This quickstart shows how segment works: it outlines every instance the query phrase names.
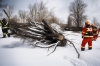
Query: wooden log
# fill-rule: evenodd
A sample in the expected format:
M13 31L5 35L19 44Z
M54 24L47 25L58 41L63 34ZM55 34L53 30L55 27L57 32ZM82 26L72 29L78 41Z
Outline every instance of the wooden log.
M53 30L43 18L42 22L43 22L45 26L43 27L47 30L49 30L47 31L51 34L55 34Z

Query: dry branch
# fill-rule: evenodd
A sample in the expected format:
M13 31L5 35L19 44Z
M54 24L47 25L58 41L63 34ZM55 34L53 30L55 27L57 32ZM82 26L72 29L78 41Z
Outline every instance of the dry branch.
M68 43L69 41L71 45L72 44L76 51L78 55L78 59L80 56L80 55L78 51L72 41L71 41L67 39Z
M54 48L54 50L50 53L46 56L48 56L56 50L56 48L60 42L59 40L55 45Z

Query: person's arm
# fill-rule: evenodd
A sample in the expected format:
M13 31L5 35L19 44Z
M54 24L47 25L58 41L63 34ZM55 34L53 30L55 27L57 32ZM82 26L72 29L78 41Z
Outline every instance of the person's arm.
M86 34L86 27L84 27L82 31L82 37L83 39L85 32Z

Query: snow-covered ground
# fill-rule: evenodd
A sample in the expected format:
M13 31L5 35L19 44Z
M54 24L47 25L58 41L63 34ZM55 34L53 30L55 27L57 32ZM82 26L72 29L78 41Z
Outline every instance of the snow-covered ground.
M80 54L80 58L77 58L77 54L72 46L61 47L57 47L56 51L50 55L48 57L47 54L49 54L53 49L54 48L50 48L49 52L48 49L40 48L33 48L32 46L28 46L28 43L23 43L23 41L21 39L12 37L8 38L1 38L0 41L0 66L100 66L100 38L97 39L97 41L93 41L93 48L92 50L88 50L88 45L86 45L86 50L84 51L80 51L82 39L81 37L81 33L78 33L67 31L65 32L64 33L65 37L73 41ZM0 35L2 35L1 33Z

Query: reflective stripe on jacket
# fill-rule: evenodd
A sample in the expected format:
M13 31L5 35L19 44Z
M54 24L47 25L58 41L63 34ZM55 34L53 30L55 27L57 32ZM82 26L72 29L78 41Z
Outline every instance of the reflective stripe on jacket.
M8 23L8 21L3 27L2 25L3 30L5 28L9 28Z
M2 26L1 22L0 25L1 26Z
M86 28L88 27L84 27L82 31L82 36L87 37L93 37L93 31L91 27Z

